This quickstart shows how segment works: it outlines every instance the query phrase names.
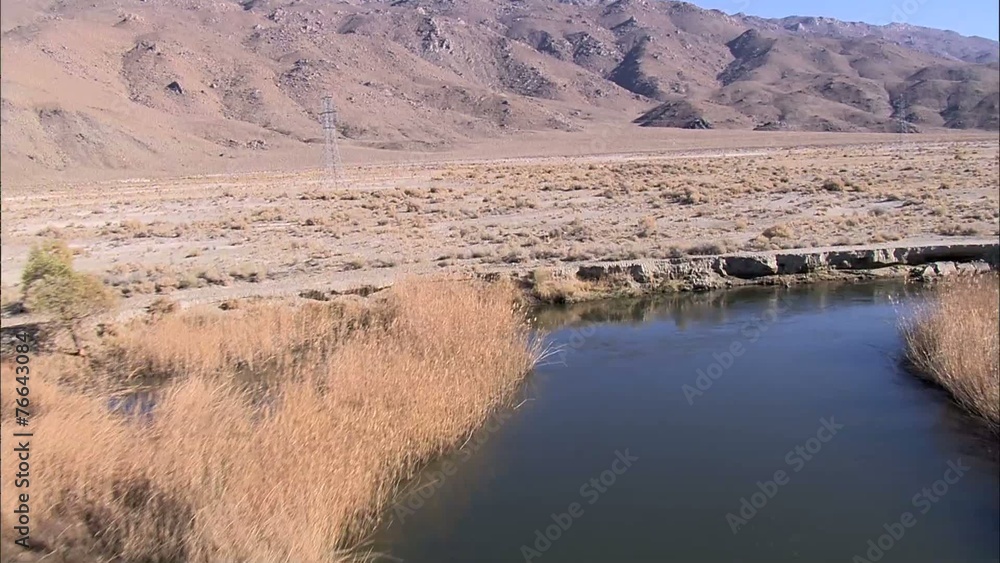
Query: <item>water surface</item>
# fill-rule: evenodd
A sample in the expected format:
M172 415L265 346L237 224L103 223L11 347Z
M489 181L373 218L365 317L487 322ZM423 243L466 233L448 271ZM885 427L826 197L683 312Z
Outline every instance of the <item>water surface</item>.
M1000 560L1000 498L996 438L984 435L941 394L903 371L896 317L921 296L914 288L900 285L853 285L794 289L753 289L649 301L622 301L540 311L539 322L555 327L550 339L563 349L532 374L525 392L529 401L477 434L461 452L429 468L410 495L402 495L372 547L389 561L424 562L778 562L795 561L972 562Z

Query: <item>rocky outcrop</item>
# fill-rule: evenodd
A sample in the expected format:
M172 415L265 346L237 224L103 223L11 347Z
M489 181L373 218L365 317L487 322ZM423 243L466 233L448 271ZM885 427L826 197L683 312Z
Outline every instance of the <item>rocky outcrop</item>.
M721 257L717 259L718 267L718 272L722 275L726 275L742 279L751 279L778 274L779 268L776 255L756 255L754 256L731 256Z
M691 129L713 129L712 125L695 106L686 100L671 100L654 107L637 118L632 122L644 127L669 127Z
M776 38L762 36L756 29L750 29L726 44L735 60L728 65L717 77L720 82L725 85L747 78L753 70L767 63L767 57L776 42Z
M558 276L613 287L630 287L641 292L664 291L706 290L754 284L792 283L819 280L852 279L905 278L921 281L928 281L944 276L982 273L997 270L1000 259L1000 246L997 242L971 244L862 247L858 248L788 251L681 258L666 260L642 260L622 262L593 263L559 269L554 273Z
M653 99L660 100L665 100L665 94L659 85L659 79L655 76L648 74L644 69L642 63L645 57L649 38L645 37L631 48L619 64L608 74L607 79L628 91Z

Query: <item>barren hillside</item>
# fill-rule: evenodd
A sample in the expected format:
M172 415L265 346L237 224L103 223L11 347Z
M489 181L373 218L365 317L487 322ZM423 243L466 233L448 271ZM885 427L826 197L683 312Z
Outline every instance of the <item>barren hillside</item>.
M730 15L685 3L648 0L587 1L411 0L174 0L166 3L137 0L4 0L2 4L2 137L3 181L18 183L55 175L64 178L95 171L192 173L225 170L230 159L317 153L322 134L316 115L323 95L333 95L339 110L339 132L347 145L360 149L432 150L523 131L573 131L615 125L814 131L920 131L941 128L997 130L1000 95L997 42L900 24L882 27L813 18L764 19Z

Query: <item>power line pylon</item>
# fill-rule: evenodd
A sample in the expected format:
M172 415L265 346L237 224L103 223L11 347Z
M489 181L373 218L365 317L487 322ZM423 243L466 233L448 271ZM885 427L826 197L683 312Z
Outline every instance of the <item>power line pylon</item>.
M897 147L897 158L903 158L903 154L907 147L907 142L906 135L911 132L912 125L908 121L908 113L910 108L905 90L900 93L894 104L894 108L896 117L897 134L898 138Z
M337 118L332 96L324 96L323 101L323 107L321 113L321 121L324 131L325 180L328 188L335 189L343 187L344 181L342 170L343 166L337 141L336 122Z

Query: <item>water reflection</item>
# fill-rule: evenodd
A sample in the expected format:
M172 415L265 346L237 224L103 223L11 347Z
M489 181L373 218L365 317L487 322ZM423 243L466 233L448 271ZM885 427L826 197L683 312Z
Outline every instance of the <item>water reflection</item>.
M599 323L640 324L654 322L671 321L680 330L706 324L723 324L729 322L733 305L745 306L749 304L757 307L761 316L774 316L783 309L782 302L793 294L798 308L813 312L826 310L831 304L831 296L835 295L838 302L858 300L883 304L899 300L906 300L919 295L926 290L922 285L893 283L879 284L818 283L808 287L756 286L706 292L659 295L640 298L623 298L567 305L546 305L535 311L536 326L545 330Z

